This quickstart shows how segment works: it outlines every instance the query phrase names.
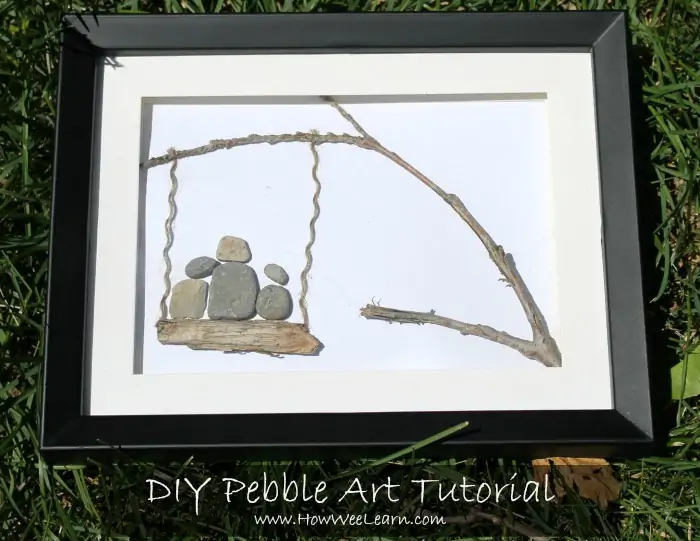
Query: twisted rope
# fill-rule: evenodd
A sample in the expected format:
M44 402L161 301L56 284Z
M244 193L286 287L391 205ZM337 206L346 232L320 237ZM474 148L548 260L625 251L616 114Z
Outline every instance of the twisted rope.
M309 322L308 307L306 297L308 290L308 275L313 262L313 258L311 249L315 241L316 233L315 226L320 214L319 198L321 189L321 184L317 175L319 160L316 143L311 142L310 146L314 161L312 169L312 175L316 188L313 199L314 213L309 225L310 233L310 239L305 249L305 253L307 261L306 265L301 274L301 290L299 304L302 314L304 322L304 328L309 332Z
M172 265L169 253L174 241L173 225L177 212L177 207L174 199L178 189L178 180L175 174L178 162L174 148L169 148L168 153L173 159L170 171L171 187L168 198L169 214L165 222L166 244L163 253L163 257L166 267L164 278L165 291L160 303L161 311L161 320L168 320L168 311L167 300L171 291L171 285L170 274L172 270Z

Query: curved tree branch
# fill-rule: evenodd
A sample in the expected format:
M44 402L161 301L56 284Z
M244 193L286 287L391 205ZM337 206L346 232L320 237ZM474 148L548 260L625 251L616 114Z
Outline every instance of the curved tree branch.
M503 331L499 331L489 326L462 322L454 319L438 315L434 311L426 312L418 312L399 310L369 304L360 310L361 315L368 319L381 320L389 322L396 322L402 324L431 324L455 330L466 336L475 336L506 346L519 352L526 357L534 360L538 360L547 366L558 366L549 359L540 359L541 355L540 349L534 342L513 336Z
M472 335L507 346L548 367L561 367L561 354L554 338L550 335L545 317L540 310L517 269L512 255L508 253L494 240L469 211L458 196L447 192L396 153L386 148L370 135L349 113L330 97L321 97L344 117L361 135L307 132L297 132L293 134L260 135L254 134L237 138L212 140L208 144L188 150L182 150L149 159L140 166L146 169L151 168L184 158L204 155L215 151L256 144L305 143L320 146L326 144L345 144L379 153L405 170L431 190L448 204L473 231L506 281L512 288L523 309L532 330L532 341L515 337L487 326L469 324L429 313L398 310L368 305L360 311L365 318L406 323L428 323L454 329L465 335Z

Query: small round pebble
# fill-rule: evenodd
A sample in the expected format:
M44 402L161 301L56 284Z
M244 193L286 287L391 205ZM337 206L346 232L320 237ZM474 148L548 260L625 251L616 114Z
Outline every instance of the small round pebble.
M287 285L289 281L289 277L286 271L280 266L276 264L272 263L265 266L264 270L264 274L273 281L283 286Z
M267 320L277 320L275 321L285 320L290 317L293 309L293 304L291 295L287 289L281 286L275 285L268 285L261 289L258 296L256 306L257 313L263 318Z
M216 257L219 261L226 262L234 262L247 263L251 261L252 257L251 250L246 240L233 236L225 236L220 239L217 249Z
M214 270L220 263L211 257L205 256L201 256L192 260L186 265L185 270L186 276L193 279L202 279L211 276Z

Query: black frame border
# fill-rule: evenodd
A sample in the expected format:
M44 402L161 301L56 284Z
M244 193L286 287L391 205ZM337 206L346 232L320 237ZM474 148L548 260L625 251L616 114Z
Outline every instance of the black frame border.
M197 15L66 15L61 43L49 267L44 382L40 443L42 454L53 463L84 462L89 459L204 455L208 457L293 459L374 457L408 446L466 420L470 427L445 441L425 448L418 454L436 457L465 456L588 456L623 457L642 456L656 446L642 278L629 81L629 39L625 12L602 12L464 13L390 13ZM449 51L588 52L592 54L603 215L603 232L614 401L613 410L569 411L414 412L400 413L129 416L89 416L84 414L86 376L89 362L85 347L92 279L90 275L94 209L97 121L101 98L99 75L104 59L115 55L232 54ZM77 292L81 292L82 303L75 302Z

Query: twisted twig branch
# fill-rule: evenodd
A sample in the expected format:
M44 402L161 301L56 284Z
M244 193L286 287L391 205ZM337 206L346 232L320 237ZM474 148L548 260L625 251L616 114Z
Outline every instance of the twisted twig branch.
M177 157L174 157L170 171L171 187L168 197L169 213L165 222L166 244L163 251L163 256L165 264L164 281L165 289L160 303L161 309L161 320L167 320L168 316L168 311L167 300L171 290L171 285L170 274L172 270L172 265L169 253L174 241L173 225L177 212L177 208L175 198L178 188L178 180L175 174L178 162ZM176 151L171 147L168 151L168 155L175 156Z
M190 149L176 151L173 155L167 154L149 159L141 165L144 169L148 169L169 163L176 159L180 159L204 155L212 152L250 145L261 144L267 144L274 145L284 143L313 143L319 146L326 144L347 144L371 150L371 143L367 138L343 134L335 134L331 133L323 134L312 132L297 132L293 134L285 134L265 135L253 134L243 137L228 139L211 140L208 144Z
M313 158L312 175L315 185L315 191L312 202L315 210L309 225L310 234L310 238L305 250L306 260L306 264L301 274L301 290L299 302L304 322L304 327L308 332L310 328L306 296L308 292L308 277L313 261L312 248L315 241L316 233L315 226L320 214L319 198L321 189L321 185L317 174L319 163L319 158L315 142L310 145Z
M397 154L386 148L367 133L353 117L331 98L325 98L362 136L345 134L302 132L291 134L264 135L254 134L237 138L213 140L205 145L152 158L142 164L142 168L151 168L183 158L203 155L220 150L255 144L306 143L316 147L326 144L345 144L376 152L386 157L412 175L447 203L473 231L506 281L512 288L522 307L532 330L532 341L527 341L486 326L465 323L428 313L397 310L368 305L360 313L368 319L375 319L405 323L429 323L455 329L465 335L477 336L509 347L549 367L561 367L561 355L555 340L550 334L545 319L517 269L513 257L497 244L466 207L457 195L448 193Z

